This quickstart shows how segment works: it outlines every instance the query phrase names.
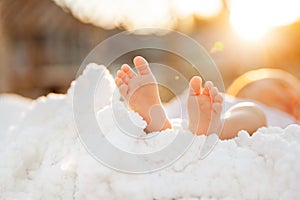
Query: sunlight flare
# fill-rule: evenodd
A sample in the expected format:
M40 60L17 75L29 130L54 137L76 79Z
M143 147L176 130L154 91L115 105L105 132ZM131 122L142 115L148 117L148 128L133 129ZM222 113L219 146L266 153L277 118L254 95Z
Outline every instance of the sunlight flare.
M237 34L244 38L252 40L256 40L261 38L269 31L274 27L288 25L296 21L300 18L300 1L296 0L229 0L228 4L230 11L230 21L233 27Z

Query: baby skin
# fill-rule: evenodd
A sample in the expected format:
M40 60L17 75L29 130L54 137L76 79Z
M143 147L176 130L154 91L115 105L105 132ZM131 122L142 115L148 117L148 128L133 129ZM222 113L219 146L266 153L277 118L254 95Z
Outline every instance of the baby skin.
M212 82L208 81L205 84L203 89L202 86L202 79L198 76L194 76L191 80L189 84L189 94L187 104L188 113L189 117L189 128L191 132L197 135L206 134L218 133L221 129L221 125L222 125L220 116L222 111L222 107L223 99L221 95L219 94L218 89L214 86Z
M138 56L139 57L135 57L133 61L138 73L137 75L127 64L122 65L121 70L118 70L117 75L115 79L116 84L122 96L128 104L131 109L140 114L147 123L145 131L147 133L164 130L170 128L171 128L171 123L167 117L162 105L159 94L157 82L150 69L148 62L142 57Z
M202 88L202 79L198 76L194 76L189 83L189 95L187 103L187 107L189 116L189 129L194 135L211 134L218 134L221 139L228 139L237 135L238 131L243 129L249 131L247 132L252 133L258 128L265 125L265 118L264 113L260 112L259 108L254 105L237 105L229 110L225 118L221 120L221 116L223 99L218 90L211 81L207 81ZM160 131L172 128L171 124L165 112L159 95L157 82L150 69L148 62L142 56L136 56L133 61L138 74L135 73L129 65L125 64L118 71L115 80L117 86L122 96L128 104L131 109L140 114L147 123L145 130L146 133ZM249 116L256 120L250 120L249 121Z

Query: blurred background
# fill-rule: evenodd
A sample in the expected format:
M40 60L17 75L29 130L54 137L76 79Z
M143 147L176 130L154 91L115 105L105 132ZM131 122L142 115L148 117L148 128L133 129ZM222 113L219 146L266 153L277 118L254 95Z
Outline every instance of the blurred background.
M0 0L0 93L16 93L26 97L35 98L50 92L65 93L71 81L75 79L77 71L82 61L95 46L107 38L122 31L148 27L166 28L182 32L203 45L218 66L226 87L237 77L247 71L264 67L284 69L300 79L300 0L294 0L141 0L92 0L88 1L76 0L24 0L20 1ZM170 65L180 65L174 58L165 56L163 52L157 52L147 59L151 62L156 58L164 59ZM132 54L119 59L117 65L131 60L134 55ZM194 72L187 69L187 77L192 76ZM170 45L177 45L175 41L164 41ZM192 50L186 48L187 52Z

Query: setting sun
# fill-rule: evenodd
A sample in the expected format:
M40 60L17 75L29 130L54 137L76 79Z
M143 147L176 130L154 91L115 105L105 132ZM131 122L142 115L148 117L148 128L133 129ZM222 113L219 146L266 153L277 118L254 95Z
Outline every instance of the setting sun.
M246 39L255 40L262 38L271 28L278 26L287 25L292 23L299 19L300 15L300 1L294 0L279 0L275 1L269 0L232 0L228 1L230 12L230 20L233 27L237 33L242 37Z

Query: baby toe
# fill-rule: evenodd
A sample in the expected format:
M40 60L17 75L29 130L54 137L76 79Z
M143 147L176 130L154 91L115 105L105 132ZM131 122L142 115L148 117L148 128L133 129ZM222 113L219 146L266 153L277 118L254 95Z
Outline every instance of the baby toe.
M118 88L119 87L123 84L123 82L120 78L116 77L115 80L115 82Z
M214 86L214 84L210 81L206 81L205 83L205 87L207 87L210 91Z
M211 81L206 81L208 82L205 82L203 91L203 95L210 96L211 95L210 92L211 88L212 90L213 84Z
M215 95L219 95L217 94L219 93L217 88L216 87L212 87L210 91L210 93L213 99L217 96Z
M128 91L128 86L126 84L122 84L119 88L120 93L126 100L126 98Z
M213 103L212 106L212 110L216 113L221 113L222 109L222 104L218 103Z
M122 64L121 70L122 68L123 72L127 74L129 78L130 79L136 76L136 74L129 65L125 64L123 66Z
M118 70L117 73L117 77L122 78L125 73L121 70Z
M127 74L124 74L122 78L122 81L126 84L128 84L129 80L130 80Z
M122 70L118 70L117 75L123 82L123 83L128 84L129 78L127 74Z
M190 95L195 96L197 96L201 94L201 89L202 79L198 76L194 76L191 80L189 84L190 94Z
M133 61L136 68L138 72L141 76L151 74L151 70L150 69L149 64L146 59L140 56L136 56L138 57L135 57Z
M217 94L214 98L214 102L218 103L222 103L223 101L223 97L219 94Z

